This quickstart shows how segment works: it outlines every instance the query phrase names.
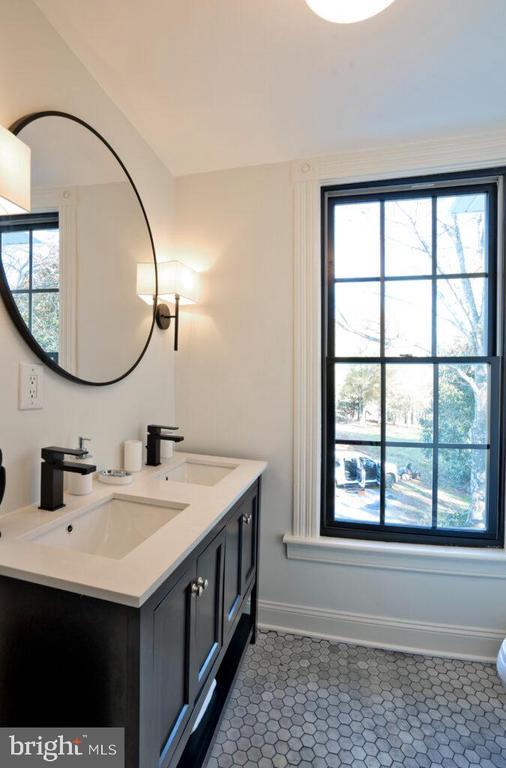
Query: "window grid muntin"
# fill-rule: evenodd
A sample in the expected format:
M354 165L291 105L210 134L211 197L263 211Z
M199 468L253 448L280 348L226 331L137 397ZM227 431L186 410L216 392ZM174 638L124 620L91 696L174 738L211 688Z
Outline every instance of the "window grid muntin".
M436 530L438 526L438 486L439 462L439 362L433 364L432 436L436 446L432 451L432 530ZM438 253L437 244L438 240L437 215L437 197L432 194L431 203L432 229L432 240L431 244L432 250L432 325L431 329L432 337L432 356L437 358L438 328L438 319L437 315L438 297L437 283L435 279L438 265Z
M380 454L380 517L379 526L385 526L386 496L385 482L386 476L385 470L386 452L385 440L386 436L386 367L384 362L385 352L385 337L386 325L385 304L386 300L385 279L385 205L383 200L380 203L380 356L382 361L380 365L380 437L381 441ZM335 401L332 408L335 410Z
M464 543L459 539L474 539L476 545L497 544L502 523L497 516L499 485L499 458L501 430L497 420L491 419L491 413L503 406L499 396L502 374L502 360L495 356L499 321L497 314L497 233L495 224L498 220L497 205L497 178L485 179L465 184L456 179L455 185L449 181L430 189L411 188L399 191L394 187L376 194L372 192L358 192L348 189L340 193L329 189L327 197L322 190L322 200L328 202L324 209L327 218L322 240L325 248L324 271L324 316L323 341L327 359L324 368L323 394L324 398L324 450L326 454L324 467L322 524L325 532L332 528L338 529L337 535L363 536L369 538L405 539L443 543ZM381 441L335 440L335 398L333 369L329 376L329 365L333 368L336 363L378 363L381 367L381 423L386 428L385 366L389 363L415 364L424 362L433 364L435 379L433 410L438 419L439 363L488 363L491 369L488 413L490 442L486 444L437 444L433 426L433 450L433 527L429 529L389 524L384 524L385 464L386 449L391 443L398 447L404 443L386 441L384 431ZM432 357L374 357L358 356L336 357L334 345L334 296L330 286L339 282L379 282L381 286L382 306L380 321L380 333L384 351L385 330L384 325L384 294L386 282L413 279L432 279ZM438 473L437 453L445 448L489 450L489 466L487 481L487 529L483 531L475 529L450 529L434 528L434 519L437 514L434 491ZM453 278L481 277L486 279L486 297L487 305L486 322L488 355L461 357L436 356L437 330L437 280ZM437 198L445 196L486 193L486 272L437 274ZM334 452L327 447L340 444L381 446L382 450L380 492L383 497L380 508L382 524L369 524L347 521L342 523L329 518L328 511L334 509ZM386 276L384 269L385 242L384 219L384 201L390 199L423 198L432 197L432 274L425 276ZM381 202L381 248L379 277L334 278L334 207L338 202ZM423 447L423 444L406 442L404 447ZM332 478L332 503L329 505L329 482ZM494 542L488 541L495 527ZM329 418L329 403L332 408L332 418Z

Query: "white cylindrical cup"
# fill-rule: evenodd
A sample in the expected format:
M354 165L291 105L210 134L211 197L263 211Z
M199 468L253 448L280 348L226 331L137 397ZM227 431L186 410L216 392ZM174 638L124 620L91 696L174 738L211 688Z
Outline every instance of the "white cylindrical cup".
M68 476L67 492L72 495L76 495L78 496L91 494L93 490L93 474L82 475L75 473L73 473Z
M173 457L174 449L174 443L171 441L166 440L162 441L160 447L161 451L160 456L161 454L161 459L165 460L169 460Z
M139 472L142 468L142 455L143 449L142 442L138 440L128 440L124 442L124 470L131 472Z

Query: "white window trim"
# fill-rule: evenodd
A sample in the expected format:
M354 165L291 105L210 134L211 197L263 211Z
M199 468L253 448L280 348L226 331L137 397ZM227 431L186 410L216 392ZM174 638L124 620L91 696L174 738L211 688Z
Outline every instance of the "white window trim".
M296 161L292 167L294 202L294 433L293 451L294 463L293 530L283 538L289 558L371 567L387 567L415 570L419 569L433 573L462 571L471 575L506 578L506 553L504 549L492 551L463 548L437 547L341 539L320 536L321 458L321 215L320 204L322 187L337 184L355 183L506 166L506 132L493 132L474 135L372 148L326 157Z
M77 364L77 259L76 202L77 191L73 188L35 189L32 194L32 212L42 212L57 211L59 216L60 262L60 336L59 365L70 373L76 374Z

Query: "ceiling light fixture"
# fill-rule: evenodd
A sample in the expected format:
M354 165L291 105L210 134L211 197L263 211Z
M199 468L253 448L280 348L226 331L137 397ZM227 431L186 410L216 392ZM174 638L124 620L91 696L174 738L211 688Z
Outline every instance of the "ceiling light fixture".
M384 10L394 2L394 0L305 0L309 7L319 16L328 21L335 23L347 24L362 21L378 14Z

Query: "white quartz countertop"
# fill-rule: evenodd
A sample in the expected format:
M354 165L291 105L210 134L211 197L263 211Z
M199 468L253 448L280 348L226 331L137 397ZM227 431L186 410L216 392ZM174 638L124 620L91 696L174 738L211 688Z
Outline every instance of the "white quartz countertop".
M55 512L43 511L34 506L25 507L0 517L0 575L2 575L139 608L204 538L268 466L265 462L176 452L172 459L157 467L147 467L135 475L132 484L124 486L106 485L95 479L93 493L86 496L65 495L65 507ZM163 506L172 504L186 508L120 560L49 545L29 539L32 534L60 524L70 524L73 519L107 501L116 498ZM158 479L160 474L182 465L185 461L232 467L228 475L212 486Z

